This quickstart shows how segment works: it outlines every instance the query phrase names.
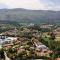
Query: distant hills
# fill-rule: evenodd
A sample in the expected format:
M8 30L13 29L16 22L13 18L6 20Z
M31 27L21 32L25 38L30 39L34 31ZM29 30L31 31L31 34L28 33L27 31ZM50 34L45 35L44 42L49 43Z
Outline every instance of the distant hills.
M14 21L23 23L27 22L25 23L32 23L30 22L35 23L39 23L43 22L44 24L44 22L55 23L60 23L60 11L56 11L44 10L29 10L18 8L16 9L0 9L0 21L5 21L3 22L8 21Z

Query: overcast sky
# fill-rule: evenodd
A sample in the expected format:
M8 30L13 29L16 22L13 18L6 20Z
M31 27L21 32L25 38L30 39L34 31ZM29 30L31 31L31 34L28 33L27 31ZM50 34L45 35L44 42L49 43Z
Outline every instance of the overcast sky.
M0 0L0 9L3 8L10 8L8 9L13 8L22 8L35 10L59 10L60 12L60 0Z

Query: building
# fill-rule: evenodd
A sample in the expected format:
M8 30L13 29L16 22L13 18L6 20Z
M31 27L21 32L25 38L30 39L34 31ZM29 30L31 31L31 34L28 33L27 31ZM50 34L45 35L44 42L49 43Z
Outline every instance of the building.
M9 44L13 42L15 40L17 40L17 37L8 37L7 39L6 37L2 43L3 44Z
M51 29L53 26L54 25L46 24L42 24L40 27L40 28Z

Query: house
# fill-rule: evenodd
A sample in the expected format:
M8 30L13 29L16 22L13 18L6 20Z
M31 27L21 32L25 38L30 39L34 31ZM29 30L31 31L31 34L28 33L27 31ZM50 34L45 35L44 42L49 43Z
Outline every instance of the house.
M58 28L53 31L55 33L56 37L60 37L60 28Z
M46 29L50 29L54 26L53 25L49 24L43 24L39 27L42 28Z
M17 40L17 37L2 37L4 38L0 38L0 45L9 44L13 42L15 40Z
M48 47L47 47L44 45L40 45L36 47L36 49L42 52L47 52L48 51Z

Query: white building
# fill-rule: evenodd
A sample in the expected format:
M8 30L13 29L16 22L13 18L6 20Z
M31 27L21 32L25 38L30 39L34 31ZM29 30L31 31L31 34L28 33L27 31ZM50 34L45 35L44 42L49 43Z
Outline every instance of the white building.
M6 44L11 43L15 40L17 40L17 37L5 37L4 39L0 38L0 46L2 44Z

